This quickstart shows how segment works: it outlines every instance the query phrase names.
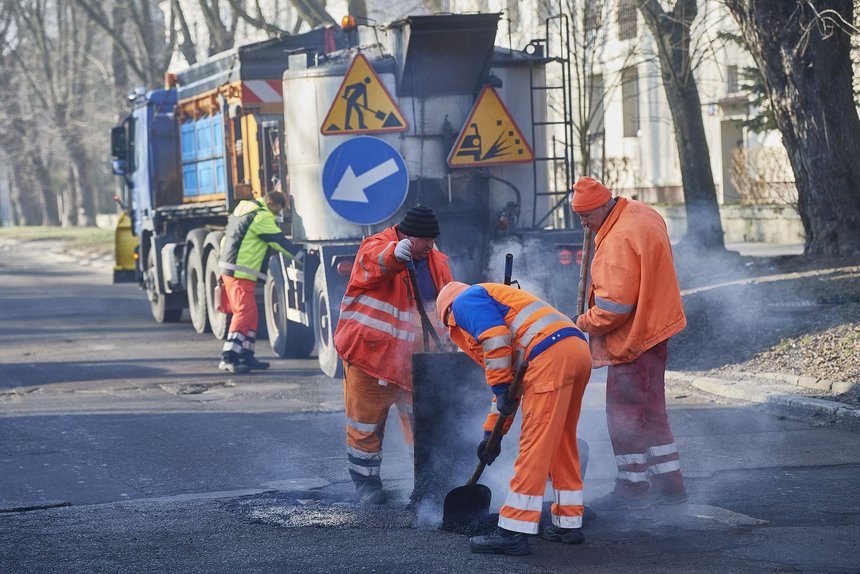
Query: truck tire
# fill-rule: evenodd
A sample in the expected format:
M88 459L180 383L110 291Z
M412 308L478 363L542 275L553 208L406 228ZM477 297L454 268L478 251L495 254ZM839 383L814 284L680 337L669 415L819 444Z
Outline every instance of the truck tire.
M281 262L279 256L273 256L270 260L269 269L265 286L264 299L265 315L269 341L275 354L284 358L308 358L315 344L313 328L301 324L289 321L286 312L288 301L284 283Z
M157 284L157 274L155 264L155 250L150 248L147 255L146 268L144 274L145 290L150 303L152 315L157 324L165 323L178 322L181 318L183 308L180 303L181 299L175 294L164 294L158 293Z
M208 318L211 330L217 340L224 340L227 335L231 316L222 312L217 309L217 303L214 299L214 291L221 273L218 266L220 251L220 242L223 232L211 232L206 239L206 254L204 275L205 279L205 288Z
M199 241L192 241L186 264L186 288L189 313L192 325L197 333L204 333L210 330L207 308L206 286L205 281L203 244L202 237Z
M313 316L314 332L319 364L322 371L330 377L338 378L343 376L342 362L336 352L333 339L336 325L333 319L331 304L329 297L324 269L322 265L317 269L314 281L313 290Z

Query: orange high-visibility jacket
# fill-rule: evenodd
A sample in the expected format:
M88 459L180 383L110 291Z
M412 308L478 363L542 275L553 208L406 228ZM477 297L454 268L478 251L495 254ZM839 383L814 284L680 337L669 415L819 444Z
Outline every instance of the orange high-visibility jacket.
M589 291L589 310L577 318L577 326L589 333L594 367L629 363L654 346L681 331L686 324L667 228L662 216L653 209L637 201L619 197L616 204L600 228L595 238L595 249L591 269L591 285Z
M421 349L421 327L406 265L395 258L394 249L398 241L396 229L391 227L364 240L359 248L343 301L334 339L335 347L340 357L372 376L386 382L392 383L411 391L411 355ZM429 269L437 291L452 280L447 256L434 248L428 256ZM431 320L435 313L424 306Z

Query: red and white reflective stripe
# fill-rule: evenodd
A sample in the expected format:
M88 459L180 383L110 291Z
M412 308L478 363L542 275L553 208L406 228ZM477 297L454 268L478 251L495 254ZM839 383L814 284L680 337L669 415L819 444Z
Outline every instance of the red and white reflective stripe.
M242 98L245 103L273 103L282 102L282 86L280 80L247 80L242 82Z

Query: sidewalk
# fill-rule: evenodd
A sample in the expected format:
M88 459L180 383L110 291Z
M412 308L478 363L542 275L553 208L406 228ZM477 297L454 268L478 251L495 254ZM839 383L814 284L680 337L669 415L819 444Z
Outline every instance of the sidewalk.
M785 413L860 426L860 409L855 406L860 396L860 384L830 381L782 373L738 373L736 378L707 376L699 373L668 371L665 376L668 383L679 383L726 399L739 400L764 405L777 412Z

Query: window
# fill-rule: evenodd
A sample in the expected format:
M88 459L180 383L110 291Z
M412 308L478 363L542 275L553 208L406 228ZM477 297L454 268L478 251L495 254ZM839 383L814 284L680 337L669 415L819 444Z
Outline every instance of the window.
M589 80L589 103L590 107L589 128L590 133L595 135L601 133L604 129L604 87L602 74L593 74Z
M635 67L622 70L623 129L623 137L637 137L640 126L638 74L637 69Z
M637 7L635 0L619 0L617 13L618 35L620 40L627 40L636 38L637 34L637 20L638 16Z
M727 68L726 78L727 90L727 94L731 95L736 94L739 90L739 82L738 67L735 65L729 65Z
M603 25L601 12L602 8L602 3L598 2L589 1L585 2L584 12L585 19L584 23L585 31L588 32L599 30Z

